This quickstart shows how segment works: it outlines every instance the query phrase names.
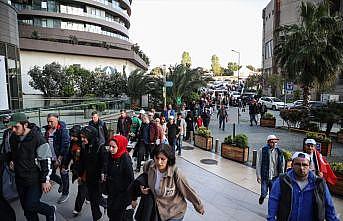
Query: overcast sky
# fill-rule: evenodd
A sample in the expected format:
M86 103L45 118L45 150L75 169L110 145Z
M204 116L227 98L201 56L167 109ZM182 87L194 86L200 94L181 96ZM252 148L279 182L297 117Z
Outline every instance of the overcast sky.
M165 65L180 63L181 57L183 51L189 51L191 58L193 67L201 66L210 69L211 57L214 53L219 57L222 66L226 66L229 61L237 62L239 56L232 52L232 49L240 51L241 57L241 64L247 65L250 64L256 67L261 67L262 29L262 10L267 5L270 0L133 0L132 5L130 36L131 43L138 43L151 60L151 68L165 64Z

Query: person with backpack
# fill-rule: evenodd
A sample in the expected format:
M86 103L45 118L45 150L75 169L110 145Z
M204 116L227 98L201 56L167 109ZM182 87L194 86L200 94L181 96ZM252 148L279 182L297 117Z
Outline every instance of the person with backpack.
M52 187L50 180L50 175L52 171L51 165L52 161L52 153L49 145L40 132L39 127L30 124L25 114L19 112L11 115L11 119L9 124L12 128L13 133L10 138L11 153L9 153L10 169L14 169L17 188L20 200L25 216L28 221L34 221L39 220L38 213L44 215L47 221L53 221L56 219L55 215L56 207L40 201L43 192L46 193L50 191Z
M7 155L10 151L9 139L12 132L8 124L10 120L10 115L4 117L3 124L8 127L3 133L3 138L2 143L0 147L0 217L5 220L10 221L15 221L16 219L15 212L8 202L8 195L10 191L11 193L10 198L16 197L17 193L15 185L15 182L9 182L8 183L9 179L15 180L13 172L9 170L8 163Z
M280 220L281 221L297 221L299 220L304 221L323 220L332 221L340 221L336 214L333 201L328 188L323 178L317 176L310 170L311 158L307 153L297 152L292 155L292 169L285 174L282 174L275 182L271 191L268 204L268 215L267 220L272 221Z
M101 183L105 182L107 163L107 154L106 150L104 146L99 144L98 135L98 130L94 127L88 125L81 129L81 133L82 147L80 155L80 165L79 176L78 180L85 182L87 187L89 199L90 201L93 220L94 221L100 220L102 218L102 214L100 210L101 188Z
M185 177L175 165L175 156L174 152L168 144L161 144L154 149L154 160L150 160L144 164L143 171L147 174L148 184L147 186L140 186L141 192L146 195L152 193L154 197L156 205L156 211L159 221L183 221L187 207L186 199L192 203L196 211L201 214L204 214L204 207L198 195L192 187L188 183ZM131 203L133 207L137 205L136 200Z

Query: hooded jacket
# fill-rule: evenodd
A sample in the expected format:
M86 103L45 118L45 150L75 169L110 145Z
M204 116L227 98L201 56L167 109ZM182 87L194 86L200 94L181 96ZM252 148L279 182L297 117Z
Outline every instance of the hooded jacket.
M49 145L39 131L35 126L30 125L31 129L29 133L24 137L20 137L14 134L10 138L11 151L9 155L9 160L14 161L14 166L16 182L23 185L29 185L46 182L50 180L50 176L52 172L51 161L52 154Z

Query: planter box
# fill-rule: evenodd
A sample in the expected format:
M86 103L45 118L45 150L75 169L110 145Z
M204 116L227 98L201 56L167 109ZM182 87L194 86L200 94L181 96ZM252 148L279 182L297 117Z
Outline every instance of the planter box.
M331 157L332 143L329 143L329 144L318 142L316 139L317 146L317 150L321 149L320 150L320 152L323 156L327 156L330 155ZM305 140L308 138L304 138L303 143L303 150L305 153Z
M343 143L343 132L338 132L337 135L337 142L339 143Z
M343 174L342 172L338 172L334 171L334 172L337 177L337 182L335 186L333 186L329 184L329 188L331 192L337 195L343 196Z
M249 157L249 147L242 148L227 144L222 143L221 148L221 156L225 158L243 163L248 161Z
M276 123L276 119L265 119L261 118L260 121L260 126L265 127L275 128Z
M208 138L201 136L197 134L195 134L194 137L194 144L195 146L205 150L212 150L213 146L213 137L208 137Z

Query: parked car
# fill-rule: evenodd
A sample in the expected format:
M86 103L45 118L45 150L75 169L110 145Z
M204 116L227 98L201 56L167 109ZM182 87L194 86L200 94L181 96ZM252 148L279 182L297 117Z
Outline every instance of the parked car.
M327 104L325 102L317 101L309 101L309 106L310 110L318 109L322 108L327 107ZM291 107L288 108L292 109L303 109L306 107L303 104L303 100L298 100L299 102L295 105Z
M286 107L286 104L278 98L274 97L261 97L259 101L260 104L261 102L261 104L266 106L266 108L274 110L279 110Z

